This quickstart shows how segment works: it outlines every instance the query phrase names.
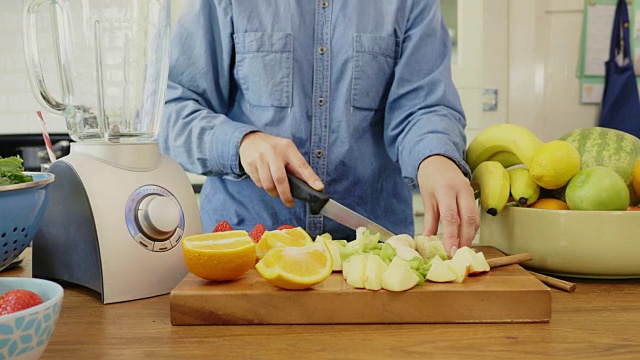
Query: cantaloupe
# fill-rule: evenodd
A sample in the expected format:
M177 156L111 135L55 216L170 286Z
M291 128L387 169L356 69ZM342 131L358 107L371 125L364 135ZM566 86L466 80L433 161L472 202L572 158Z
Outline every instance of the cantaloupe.
M601 127L591 127L589 128L582 128L573 130L562 136L559 140L564 140L569 142L577 148L581 155L581 170L595 166L604 166L613 170L623 178L630 190L632 204L638 201L632 186L632 174L633 168L636 162L640 157L640 139L627 133L613 129Z

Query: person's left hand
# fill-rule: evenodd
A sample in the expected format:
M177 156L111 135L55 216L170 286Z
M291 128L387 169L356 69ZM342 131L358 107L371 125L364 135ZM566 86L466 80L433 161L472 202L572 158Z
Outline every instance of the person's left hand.
M442 221L443 242L448 255L453 255L457 249L463 246L470 246L478 230L480 223L479 211L474 196L474 192L469 181L453 161L443 156L435 155L424 159L419 167L417 179L425 211L424 216L423 235L435 235L438 231L439 222Z

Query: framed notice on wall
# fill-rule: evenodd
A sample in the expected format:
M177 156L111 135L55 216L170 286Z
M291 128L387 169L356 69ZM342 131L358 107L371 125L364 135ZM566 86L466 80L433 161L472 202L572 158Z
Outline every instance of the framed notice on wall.
M604 91L605 71L605 63L608 59L611 40L611 36L617 0L585 0L579 62L577 72L581 85L581 103L590 104L600 104ZM640 89L640 0L630 0L626 2L629 7L630 23L631 49L634 66Z

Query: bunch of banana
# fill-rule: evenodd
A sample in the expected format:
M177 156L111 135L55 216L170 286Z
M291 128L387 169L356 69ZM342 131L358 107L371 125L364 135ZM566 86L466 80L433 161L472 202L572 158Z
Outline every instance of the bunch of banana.
M487 128L477 135L467 148L466 160L472 171L471 185L479 196L481 208L489 214L495 216L507 205L510 195L519 206L528 206L539 198L541 189L532 178L527 167L535 151L544 144L534 133L522 126L511 124L497 124Z
M485 129L476 136L468 146L466 156L466 161L473 172L482 162L489 160L500 162L504 167L508 167L519 164L523 164L526 166L531 159L535 150L544 143L532 132L523 126L511 124L496 124Z

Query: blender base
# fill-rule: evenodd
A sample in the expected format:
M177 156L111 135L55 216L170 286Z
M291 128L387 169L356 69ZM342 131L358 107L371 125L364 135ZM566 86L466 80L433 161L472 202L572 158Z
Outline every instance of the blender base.
M104 304L126 301L167 294L189 273L184 263L180 241L185 236L202 233L198 207L193 189L186 175L176 162L158 152L152 168L133 170L88 154L82 150L99 148L103 151L113 145L83 145L79 150L72 145L71 154L56 161L48 169L57 176L49 190L49 203L44 215L42 224L33 241L33 276L77 284L99 292ZM142 210L138 208L143 199L151 196L170 198L176 203L181 216L179 225L171 235L161 239L154 239L142 230L138 230L137 214ZM149 146L157 147L157 143L136 144L141 149L150 150ZM116 145L118 150L127 145Z

